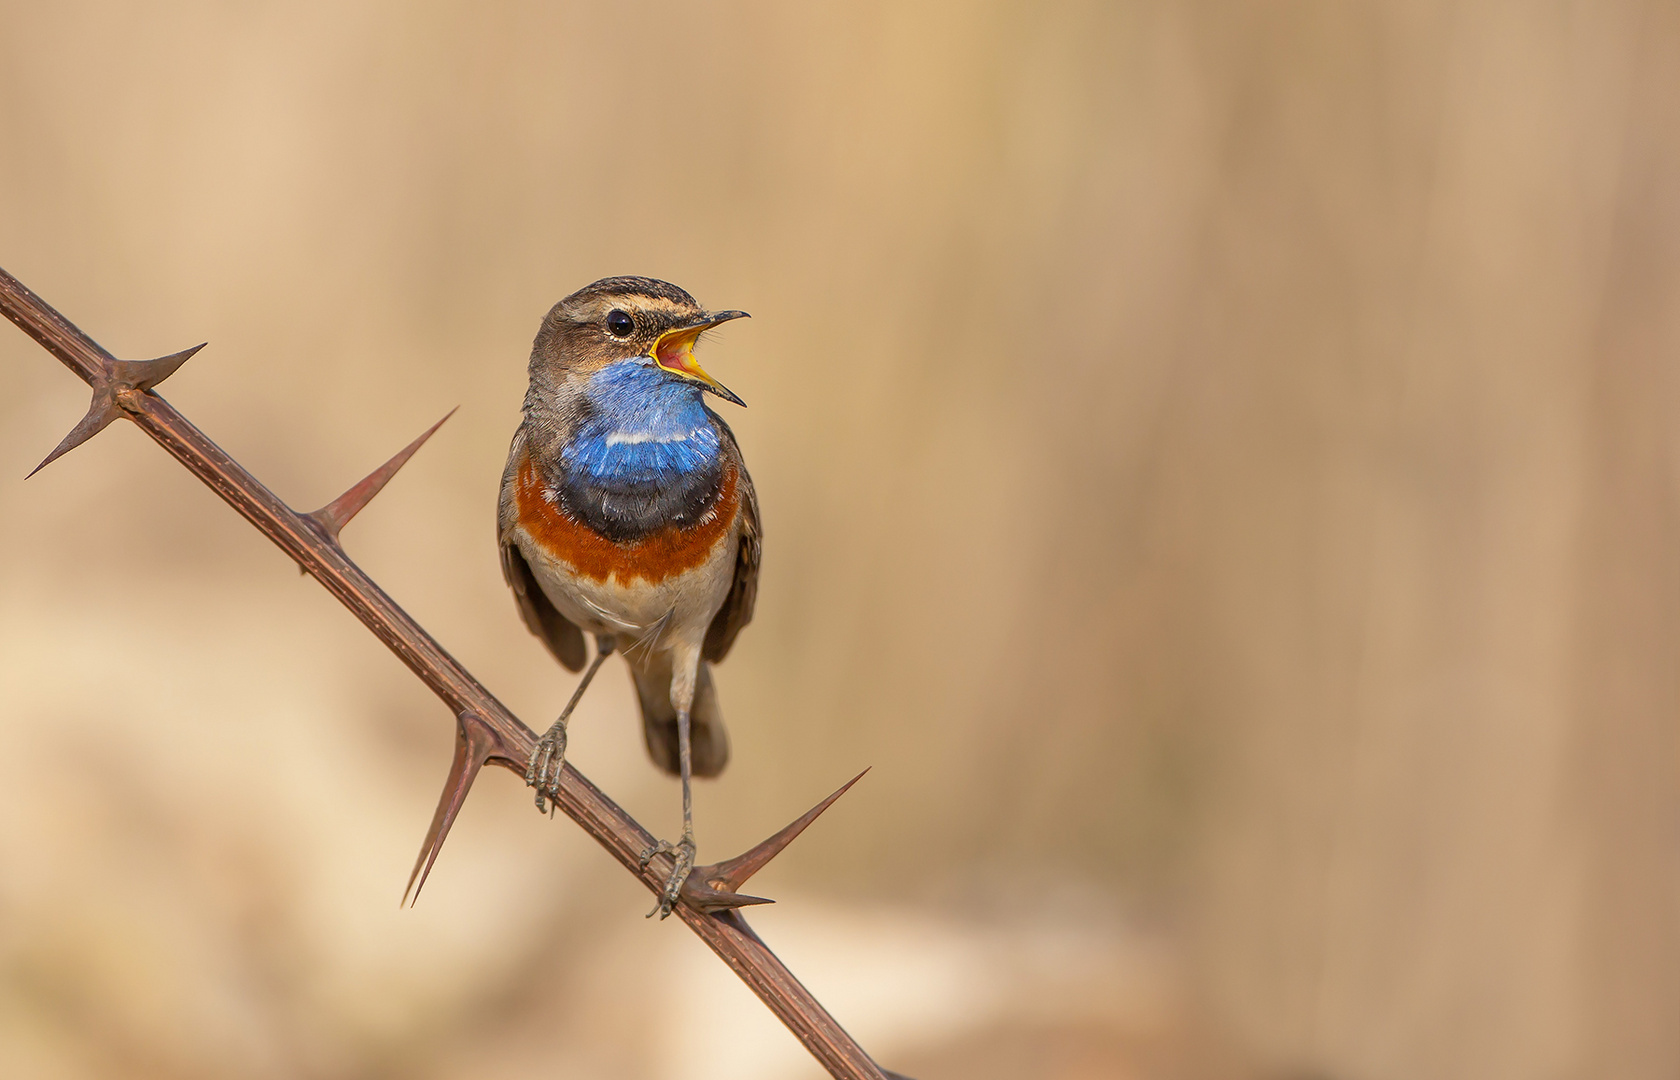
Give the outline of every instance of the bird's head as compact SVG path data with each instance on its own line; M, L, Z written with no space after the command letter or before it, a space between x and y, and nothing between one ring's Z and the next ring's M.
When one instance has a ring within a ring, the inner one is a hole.
M661 280L641 277L611 277L594 282L558 302L547 315L533 345L532 376L544 373L558 383L571 379L586 379L611 364L645 357L673 379L687 380L728 401L744 407L745 402L703 370L693 356L694 344L705 330L748 314L741 311L706 312L686 291Z

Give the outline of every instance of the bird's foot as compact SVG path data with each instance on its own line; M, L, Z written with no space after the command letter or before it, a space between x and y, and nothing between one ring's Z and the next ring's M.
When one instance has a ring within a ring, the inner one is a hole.
M538 741L531 755L525 776L526 785L536 788L535 804L540 813L548 813L551 817L558 800L559 784L567 743L567 732L565 722L556 722Z
M671 914L677 902L684 884L693 869L697 848L692 835L686 833L676 845L663 840L642 853L639 864L644 870L654 857L661 854L673 855L674 864L657 904L646 916L650 918L657 913L662 920Z

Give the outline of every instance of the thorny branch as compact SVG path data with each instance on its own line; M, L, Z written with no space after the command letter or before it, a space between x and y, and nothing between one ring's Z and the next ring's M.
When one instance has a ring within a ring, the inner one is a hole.
M369 502L442 421L338 499L309 515L293 511L151 389L177 370L198 348L150 361L119 361L4 270L0 268L0 311L94 388L89 413L36 470L95 435L117 417L125 415L276 544L348 608L450 707L458 722L457 746L449 777L409 886L416 896L479 769L490 762L524 775L536 735L507 709L349 559L338 542L338 531ZM845 1080L891 1080L825 1010L747 925L737 908L767 901L739 894L739 888L850 786L854 779L814 809L749 852L720 864L696 868L676 910L681 919L765 1002L833 1076ZM667 855L641 867L639 856L655 843L651 835L568 763L560 780L558 806L657 896L667 877Z

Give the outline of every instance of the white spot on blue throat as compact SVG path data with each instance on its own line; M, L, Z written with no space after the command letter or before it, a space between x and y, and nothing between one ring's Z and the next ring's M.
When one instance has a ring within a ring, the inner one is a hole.
M638 357L612 363L591 376L583 391L592 411L562 451L562 460L603 483L646 484L685 474L710 465L719 451L719 437L702 403L700 386L657 367L649 357Z
M619 445L630 445L653 442L677 442L686 441L689 437L689 433L683 433L661 436L646 432L630 432L614 431L606 436L605 442L608 446Z

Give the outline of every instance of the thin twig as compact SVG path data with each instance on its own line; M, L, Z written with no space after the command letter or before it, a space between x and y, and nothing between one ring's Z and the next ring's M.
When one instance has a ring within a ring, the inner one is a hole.
M119 361L8 273L0 268L0 311L95 389L94 412L108 411L111 403L276 544L347 607L462 719L461 745L476 740L478 760L493 762L523 777L536 736L471 675L349 559L321 519L293 511L149 388L168 374L150 362ZM885 1080L894 1074L884 1073L753 932L733 906L709 913L686 901L675 908L681 919L765 1002L833 1076L845 1080ZM654 837L568 763L559 782L558 806L657 896L665 881L661 862L641 867L639 856L653 845ZM685 894L685 901L718 884L731 890L745 875L720 871ZM456 808L472 778L469 771L458 793ZM180 354L163 359L179 367Z

